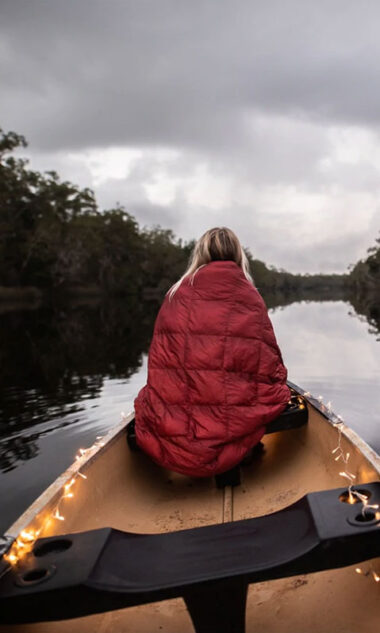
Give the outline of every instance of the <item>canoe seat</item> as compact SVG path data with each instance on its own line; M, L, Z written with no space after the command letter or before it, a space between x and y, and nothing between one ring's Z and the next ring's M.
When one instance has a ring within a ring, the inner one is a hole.
M291 398L285 410L275 419L267 425L265 434L273 433L292 429L300 427L306 424L308 420L308 410L304 400L299 394L292 392ZM223 488L227 486L237 486L241 484L240 464L227 471L216 476L215 480L217 488ZM136 440L135 425L134 419L126 426L126 436L129 447L132 452L139 452L140 450ZM259 445L255 446L248 458L253 460L258 457L263 451L263 445L260 441ZM247 458L245 458L242 463L246 462Z
M276 418L267 425L265 434L269 434L288 430L298 428L306 424L308 420L308 410L305 399L298 394L292 393L291 398L284 411Z
M255 518L161 534L141 534L124 532L108 528L41 539L36 542L32 552L0 578L0 621L7 624L63 620L183 596L197 633L210 631L243 633L247 587L252 583L348 566L380 555L379 519L375 512L362 513L360 505L345 503L347 489L340 488L310 493L278 512ZM380 503L380 482L362 484L374 505Z

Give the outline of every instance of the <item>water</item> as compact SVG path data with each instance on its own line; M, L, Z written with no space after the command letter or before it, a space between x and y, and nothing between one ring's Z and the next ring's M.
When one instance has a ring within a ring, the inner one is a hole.
M0 370L0 534L4 531L20 514L72 461L79 447L86 447L120 420L121 411L127 412L132 409L135 396L145 382L148 347L158 306L155 302L141 303L135 298L119 302L65 305L35 310L6 311L0 314L1 359ZM364 317L358 317L349 302L339 301L301 301L269 310L288 371L289 379L317 396L322 395L325 402L331 401L334 410L374 448L380 452L380 392L378 388L380 373L380 344L377 336Z
M330 302L300 302L272 312L271 317L288 371L289 379L316 396L322 395L325 403L331 401L335 413L342 415L346 423L351 427L369 444L380 453L380 342L374 334L370 332L368 322L354 313L351 305L344 301Z

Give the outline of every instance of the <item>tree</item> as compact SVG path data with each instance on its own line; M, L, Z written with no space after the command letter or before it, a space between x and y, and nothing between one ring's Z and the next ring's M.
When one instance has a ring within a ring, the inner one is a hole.
M23 285L54 286L62 283L62 268L67 270L67 262L71 261L71 267L77 272L79 259L83 258L83 253L74 252L78 244L70 241L70 230L72 221L81 216L97 215L97 208L93 192L86 188L82 190L68 182L61 182L59 176L53 170L43 175L28 168L28 161L8 154L16 149L28 146L24 137L13 132L5 133L0 129L0 283L4 285Z

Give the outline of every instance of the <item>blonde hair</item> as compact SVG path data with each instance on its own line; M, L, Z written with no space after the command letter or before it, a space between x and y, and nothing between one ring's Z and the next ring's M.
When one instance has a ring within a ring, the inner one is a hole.
M195 276L199 269L212 261L221 260L232 260L241 268L246 278L253 284L253 280L249 270L249 263L246 255L236 235L231 229L224 227L218 227L207 230L196 243L190 258L188 268L178 281L167 291L170 301L185 278L189 277L192 284Z

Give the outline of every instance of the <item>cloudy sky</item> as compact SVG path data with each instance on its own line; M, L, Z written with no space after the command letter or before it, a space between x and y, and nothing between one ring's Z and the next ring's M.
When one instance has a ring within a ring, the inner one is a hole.
M294 272L343 272L372 245L380 227L380 2L374 0L146 0L1 0L0 17L1 127L25 134L30 144L27 152L35 169L56 169L62 177L95 190L101 209L120 203L144 225L160 224L186 239L195 238L212 225L227 225L234 229L255 257Z

